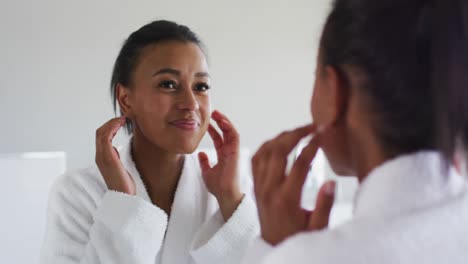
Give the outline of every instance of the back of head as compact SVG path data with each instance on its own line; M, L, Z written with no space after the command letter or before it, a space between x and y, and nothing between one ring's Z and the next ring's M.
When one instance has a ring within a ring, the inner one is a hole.
M431 79L433 94L436 100L437 118L437 145L444 153L447 157L452 159L455 153L468 148L468 1L464 0L440 0L433 3L436 15L433 21L432 56L432 65Z
M468 139L468 124L467 120L468 104L463 104L468 86L467 55L468 43L466 39L467 0L438 0L434 1L422 0L335 0L333 9L326 22L321 44L322 64L334 66L346 82L347 77L344 68L352 66L365 74L359 88L368 96L373 129L390 156L430 149L443 150L449 160L454 153L453 144L455 137L463 132L466 143Z

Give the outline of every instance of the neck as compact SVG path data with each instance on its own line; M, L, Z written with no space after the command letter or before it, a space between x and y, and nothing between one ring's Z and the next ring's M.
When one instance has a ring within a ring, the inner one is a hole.
M134 131L134 132L131 144L132 156L136 167L140 175L150 197L153 203L165 211L169 214L175 194L178 181L182 172L184 161L184 154L179 154L171 153L155 145L138 131Z
M391 158L386 153L380 143L374 135L370 133L360 131L358 135L354 135L355 139L354 142L357 143L353 146L350 146L352 167L354 168L354 172L358 179L360 183L368 176L370 172Z

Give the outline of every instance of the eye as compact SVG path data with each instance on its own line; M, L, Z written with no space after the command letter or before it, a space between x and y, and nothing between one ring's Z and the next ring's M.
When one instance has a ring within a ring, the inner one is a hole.
M177 83L174 81L170 80L168 81L164 81L159 84L159 88L160 87L167 89L176 89L177 87Z
M198 83L197 85L196 83L195 90L201 92L202 92L206 91L210 89L210 86L206 83Z

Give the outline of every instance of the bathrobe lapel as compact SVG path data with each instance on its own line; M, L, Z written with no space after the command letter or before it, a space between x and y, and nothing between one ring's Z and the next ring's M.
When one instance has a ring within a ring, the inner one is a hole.
M135 183L136 187L136 195L141 198L150 203L152 203L148 193L139 173L136 167L132 157L131 150L131 138L129 141L123 148L120 152L121 160L125 168L132 177ZM166 225L166 223L163 224Z
M206 209L206 199L207 193L202 179L201 178L200 171L192 156L187 155L181 177L180 177L170 215L165 241L162 248L161 255L162 263L190 263L189 249L195 234L204 221Z
M186 155L181 176L178 183L168 223L153 223L156 225L167 225L166 233L163 244L159 250L158 257L161 263L190 263L190 247L195 233L202 224L206 217L207 207L211 203L207 203L208 197L208 193L201 177L201 173L195 159L190 155ZM131 154L131 144L127 144L121 152L121 158L124 165L127 170L132 176L136 185L137 196L151 203L151 200L133 160Z

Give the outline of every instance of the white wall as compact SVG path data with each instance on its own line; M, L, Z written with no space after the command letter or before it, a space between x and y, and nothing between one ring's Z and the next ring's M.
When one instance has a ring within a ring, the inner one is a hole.
M259 144L283 130L310 122L309 105L315 67L315 59L321 27L328 9L330 0L318 0L258 1L252 0L230 1L214 0L202 1L158 0L128 1L118 0L40 0L1 0L0 8L0 154L37 151L65 151L67 156L67 169L74 169L92 164L94 159L94 136L96 128L113 116L109 91L109 82L112 66L123 41L130 33L154 19L169 19L188 25L201 36L208 48L213 79L212 99L214 107L228 114L237 126L242 136L242 144L254 152ZM44 218L48 189L37 190L37 186L49 186L58 173L41 172L28 164L26 174L20 170L8 174L6 184L15 193L21 194L24 188L16 184L29 174L36 189L30 196L36 196L44 203L40 206L34 205L36 216L24 217L25 221ZM356 183L343 179L339 192L345 202L349 202ZM334 208L333 224L346 218L349 214L348 203L342 203ZM28 232L30 244L38 248L43 226L40 221L34 232ZM316 187L307 187L308 203L313 202ZM2 248L11 248L17 246L8 239L0 242ZM205 139L201 147L211 147L211 141ZM122 143L125 137L119 134L118 143ZM17 224L12 230L25 229ZM4 200L8 201L10 194L4 193ZM36 257L36 253L24 257ZM16 259L13 255L7 256Z
M329 0L251 1L173 1L148 0L142 1L103 0L97 1L44 0L40 1L27 0L7 1L3 0L0 5L0 110L2 114L0 132L0 153L32 151L66 151L69 170L91 164L94 158L94 130L113 115L109 93L109 79L114 60L123 41L130 33L146 23L156 19L169 19L188 25L201 36L208 48L214 85L212 92L213 106L228 114L236 124L242 136L242 144L254 150L264 141L282 130L306 123L310 120L309 105L313 80L316 53L320 30L329 5ZM206 147L211 143L206 139L201 146Z

